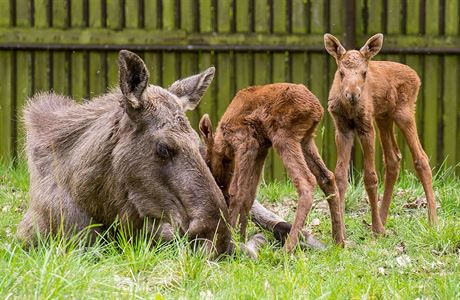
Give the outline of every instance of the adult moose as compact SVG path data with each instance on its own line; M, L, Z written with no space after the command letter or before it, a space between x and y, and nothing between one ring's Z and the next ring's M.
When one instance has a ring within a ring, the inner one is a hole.
M422 183L425 192L428 205L428 218L431 223L437 223L437 219L434 196L432 186L432 175L427 156L422 148L417 133L415 117L415 107L420 84L420 80L416 72L406 65L387 61L371 61L371 58L379 52L383 43L383 34L377 34L371 37L360 50L345 50L337 38L329 34L324 34L324 40L326 51L335 58L338 66L329 95L328 109L334 121L336 134L336 143L338 156L335 173L342 205L343 205L347 184L348 169L354 133L358 135L361 143L364 156L364 182L372 212L372 230L378 234L383 234L390 204L394 185L399 174L401 155L394 134L393 124L395 123L401 130L410 149L417 174ZM374 119L379 129L380 140L383 151L385 167L384 193L380 209L378 207L377 184L378 179L375 169L375 133L373 123Z
M338 244L344 244L345 232L342 211L333 173L327 169L320 156L314 141L314 132L323 115L323 109L318 99L303 85L282 83L251 87L238 91L219 122L214 136L210 118L205 114L200 121L200 132L206 144L206 161L223 192L229 206L229 224L235 228L239 217L241 233L245 235L247 216L253 204L267 151L272 146L279 154L298 192L299 198L295 219L284 247L288 251L292 251L296 244L303 225L312 205L313 190L317 180L321 188L328 197L331 215L333 237Z
M55 234L62 229L65 234L78 233L90 224L111 225L117 218L137 231L147 222L154 237L169 241L175 232L186 233L193 239L215 240L216 253L226 252L230 244L231 236L224 219L228 217L227 208L222 194L200 153L198 136L189 123L184 112L196 107L213 78L215 70L210 68L201 73L176 82L167 89L148 84L149 74L144 62L133 53L122 49L119 54L119 88L81 105L69 98L50 93L37 94L25 108L25 123L27 135L26 148L30 173L30 206L18 228L18 237L27 244L34 244L37 234L44 235ZM205 242L209 249L212 244Z

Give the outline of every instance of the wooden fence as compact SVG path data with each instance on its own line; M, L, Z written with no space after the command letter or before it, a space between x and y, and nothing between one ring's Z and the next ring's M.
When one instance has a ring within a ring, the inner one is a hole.
M341 38L348 47L359 47L372 33L381 32L385 34L384 50L376 58L403 62L411 66L418 72L423 82L417 105L417 118L420 136L434 167L446 160L450 166L460 161L460 41L459 30L460 0L199 0L0 0L0 63L2 75L0 81L0 156L7 160L22 153L23 133L20 122L21 109L27 98L38 91L53 90L79 99L94 97L117 83L117 51L124 48L134 50L144 58L151 74L151 83L166 86L178 78L195 73L215 64L217 72L214 82L197 110L189 115L194 127L203 113L209 113L215 125L237 90L250 85L285 81L306 84L319 98L326 108L328 91L336 68L335 63L323 49L322 37L325 32L330 32ZM334 167L335 151L333 126L330 118L327 114L317 134L318 145L328 166ZM275 154L271 153L265 167L265 179L284 177L283 167ZM403 166L411 168L410 152L399 137L403 157ZM359 146L354 155L355 166L361 169L362 161ZM377 165L383 170L380 157Z

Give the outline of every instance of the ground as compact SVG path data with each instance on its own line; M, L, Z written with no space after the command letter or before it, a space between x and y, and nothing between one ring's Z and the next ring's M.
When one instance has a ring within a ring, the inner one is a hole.
M347 245L345 249L336 248L331 242L330 223L323 194L317 190L315 206L306 226L329 247L323 251L298 249L294 255L287 255L273 242L263 248L257 262L239 254L216 261L194 252L181 240L169 245L150 245L147 239L140 239L134 242L121 236L117 242L104 243L88 248L79 247L77 242L67 242L56 239L29 251L24 250L14 239L16 228L27 206L28 175L25 166L14 167L2 165L0 172L0 299L94 298L213 299L305 298L326 299L361 298L460 299L460 179L454 176L452 169L437 172L434 183L440 221L438 229L428 226L422 188L415 176L404 172L398 182L385 237L374 237L369 229L370 215L362 182L358 180L352 184L347 195L346 209ZM258 199L292 221L295 204L295 191L289 182L261 185Z

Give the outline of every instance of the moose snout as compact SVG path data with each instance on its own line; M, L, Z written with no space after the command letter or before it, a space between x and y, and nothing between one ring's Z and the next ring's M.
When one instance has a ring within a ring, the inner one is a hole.
M359 87L358 89L352 91L348 90L345 91L345 98L353 105L357 103L361 95Z

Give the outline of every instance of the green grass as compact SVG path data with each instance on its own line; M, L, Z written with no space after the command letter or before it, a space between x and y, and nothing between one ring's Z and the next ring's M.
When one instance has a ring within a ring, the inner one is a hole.
M241 254L215 261L191 250L183 239L168 245L150 245L148 239L130 240L123 236L118 243L102 243L90 248L79 247L77 243L55 239L29 251L23 250L14 239L15 229L27 206L28 178L26 168L21 165L16 168L0 166L0 298L18 299L79 298L151 298L156 299L183 298L202 299L317 298L326 299L361 298L458 299L460 295L460 180L454 176L452 170L443 171L435 175L434 185L439 205L440 226L436 229L427 225L426 209L404 209L403 204L423 196L423 191L417 179L411 173L404 173L398 181L387 226L387 237L375 238L366 224L370 222L369 208L361 179L357 180L347 193L346 218L348 242L346 249L335 248L331 243L329 219L321 191L315 193L315 207L308 220L317 219L314 226L308 226L315 235L329 245L326 251L299 250L293 255L286 255L274 242L263 248L258 260L254 261ZM283 215L292 220L295 204L295 191L291 183L276 183L260 187L259 199Z

